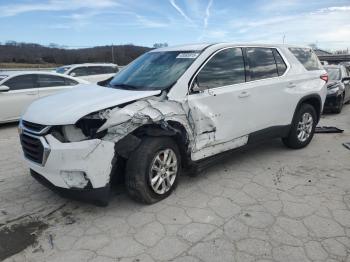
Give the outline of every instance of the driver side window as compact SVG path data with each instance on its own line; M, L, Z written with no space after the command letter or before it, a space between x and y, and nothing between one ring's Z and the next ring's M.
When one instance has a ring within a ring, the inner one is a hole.
M228 48L230 49L225 49L215 54L207 63L201 70L198 74L196 79L196 83L201 90L231 85L245 82L246 81L244 60L242 50L241 48Z

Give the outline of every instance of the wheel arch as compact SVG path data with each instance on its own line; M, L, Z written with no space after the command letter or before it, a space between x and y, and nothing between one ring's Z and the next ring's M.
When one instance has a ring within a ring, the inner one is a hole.
M190 135L183 124L177 121L170 120L168 121L162 121L162 122L143 125L139 127L132 132L116 143L116 153L127 159L129 154L137 148L141 142L144 137L158 137L165 136L172 137L175 141L180 150L182 163L186 166L188 162L189 156Z
M301 106L301 105L306 103L309 104L315 108L317 115L317 123L319 122L322 111L322 100L319 94L312 94L310 95L304 96L304 97L300 99L296 107L294 112L293 119L294 119L297 112Z

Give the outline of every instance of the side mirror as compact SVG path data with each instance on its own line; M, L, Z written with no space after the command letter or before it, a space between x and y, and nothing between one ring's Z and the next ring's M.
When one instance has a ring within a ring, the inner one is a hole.
M77 75L75 74L77 73L73 72L69 74L70 76L75 77Z
M10 88L8 86L2 85L0 87L0 92L6 92L10 90Z
M206 88L200 87L198 83L198 78L196 77L192 84L191 90L194 94L195 93L203 92Z

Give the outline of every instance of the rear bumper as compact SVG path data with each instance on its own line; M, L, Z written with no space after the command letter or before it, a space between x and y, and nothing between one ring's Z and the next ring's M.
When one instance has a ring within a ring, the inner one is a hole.
M99 206L105 206L108 204L110 195L110 186L109 184L104 187L95 189L91 187L91 185L83 189L70 189L58 187L53 184L43 176L30 168L30 172L33 178L46 187L63 197L95 204Z

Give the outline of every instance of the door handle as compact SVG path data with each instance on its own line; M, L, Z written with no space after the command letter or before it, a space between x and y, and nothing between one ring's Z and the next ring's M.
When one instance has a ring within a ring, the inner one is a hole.
M297 85L292 82L289 82L288 84L288 88L295 88L296 86Z
M243 91L237 96L240 98L244 98L250 96L250 93L247 91Z

